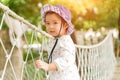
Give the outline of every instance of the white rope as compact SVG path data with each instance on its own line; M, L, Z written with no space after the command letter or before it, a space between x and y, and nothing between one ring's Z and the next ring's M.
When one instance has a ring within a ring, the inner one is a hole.
M17 40L19 39L16 39L15 34L13 31L14 29L11 27L15 26L12 24L12 20L14 22L12 19L12 17L11 19L7 13L7 10L5 13L5 20L6 22L9 26L9 30L11 30L12 32L10 38L10 39L14 41L11 41L13 46L14 46L14 45L18 47L19 53L20 51L20 50L18 46L18 41ZM17 80L16 73L15 74L15 69L13 67L11 60L9 58L10 65L11 67L16 80ZM18 23L17 26L19 26ZM19 54L21 54L20 52ZM6 55L8 55L7 53ZM12 38L11 39L11 37L12 37ZM16 52L16 54L17 54L17 53Z
M76 45L77 50L78 48L77 53L78 56L79 54L78 66L79 71L80 69L81 80L111 80L112 78L112 76L111 76L113 73L115 66L116 62L114 53L113 48L112 35L111 31L110 33L108 33L107 37L100 43L96 45L88 46L86 46Z
M8 62L10 59L14 49L15 45L16 44L14 44L11 50L9 55L6 55L7 59L4 67L3 72L1 79L4 80L5 70L6 72ZM0 42L1 44L4 49L5 50L5 48L1 39L0 38ZM15 74L14 70L13 68L13 71ZM5 52L6 52L7 51L5 51ZM14 76L15 76L15 75L14 74Z
M26 62L23 62L23 64L21 74L20 80L24 79L23 78L24 69Z
M23 18L19 16L8 8L9 7L5 6L1 3L0 4L0 8L3 9L3 10L8 12L8 14L15 18L21 22L22 22L27 25L29 25L27 26L34 30L41 33L42 34L48 36L46 37L54 38L52 36L43 31L38 29L37 27L33 25Z
M92 48L97 47L101 45L107 40L110 35L111 37L112 31L109 32L109 33L102 42L98 43L99 44L85 46L83 45L74 45L77 47L88 48Z
M2 17L1 23L0 26L0 31L2 29L3 21L5 16L5 12Z
M76 55L77 57L78 67L79 73L80 71L81 80L111 80L111 79L113 72L116 61L115 59L113 47L112 37L111 31L104 40L98 44L94 45L88 46L75 45L77 49ZM5 11L2 18L0 28L2 28L3 22L4 17L6 20L5 19L6 25L7 23L9 27L13 28L13 25L15 28L15 24L18 23L20 27L21 31L23 31L23 37L25 38L26 46L27 44L26 53L26 58L23 62L20 78L23 80L24 76L26 80L30 80L32 76L32 80L40 79L39 70L35 68L34 61L35 61L32 52L32 48L31 46L34 42L35 39L35 43L39 43L38 39L37 37L41 35L43 36L41 41L42 41L40 46L38 46L39 59L45 60L43 58L43 48L44 48L43 44L47 42L45 42L46 37L49 38L54 38L52 37L43 31L40 30L36 27L13 12L7 7L0 3L0 8L4 10ZM0 79L0 80L4 80L5 74L7 67L8 62L10 62L11 67L15 78L15 80L17 80L16 73L14 69L11 61L10 60L11 57L15 46L16 46L17 42L15 35L16 34L13 34L13 38L15 41L10 52L10 54L8 54L6 49L5 48L2 40L0 38L0 42L5 53L7 57L3 71L2 75ZM27 36L24 32L24 28L22 27L28 27L32 30L32 34L29 40L31 41L29 43L27 37ZM31 72L28 70L28 66L31 65L32 62L32 68ZM28 64L28 59L30 55L31 57L31 61L29 65ZM42 34L38 35L38 33L39 32ZM33 73L33 75L29 75L31 74L29 73ZM25 25L27 26L24 26Z
M38 46L39 54L39 56L40 54L39 59L43 60L43 49L42 45L43 45L45 38L44 40L45 36L43 36L42 41L42 42L41 46ZM35 80L39 71L39 69L35 68L34 80ZM36 36L36 40L39 44L39 42L37 38ZM37 37L37 34L36 35ZM34 64L34 66L35 66L35 65Z
M30 49L31 49L30 47L27 51L27 56L25 62L27 62L29 54L31 54ZM29 80L29 76L28 72L26 68L26 65L25 68L25 72L27 73L28 79ZM33 32L32 34L30 44L32 44L33 38Z
M14 28L13 28L15 25L16 23L17 22L18 24L21 23L22 21L22 25L20 25L21 26L26 23L24 22L25 21L19 18L15 15L13 15L15 14L10 11L12 10L10 10L6 8L4 9L5 13L4 13L6 18L5 19L6 24L10 27L8 28L11 29L14 31ZM24 72L28 73L26 74L28 77L27 79L29 80L30 79L29 76L30 77L27 68L26 70L27 66L26 68L26 64L28 57L29 53L32 58L33 63L34 61L34 59L31 51L30 48L27 50L27 55L25 61L24 63L23 61L23 64L21 76L21 80L22 80L23 76L24 76L23 74ZM6 67L8 63L8 61L5 63L5 66L3 72L1 80L2 79L3 80L4 76L5 76L5 72L7 67ZM15 43L14 45L14 40L16 43L16 37L12 31L13 37L13 41L14 39L13 43L13 47L17 45ZM39 49L40 53L39 51L40 54L40 58L43 59L42 56L41 52L42 53L43 53L43 50L41 46L41 51ZM36 31L38 30L35 26L34 30L32 27L32 29L35 33L40 31ZM30 43L31 45L33 41L33 36L35 36L35 35L32 35ZM14 18L11 18L14 17L15 17L15 18L17 21L18 19L19 23L16 21L15 22ZM24 37L26 40L27 43L26 35L24 33ZM14 69L12 67L12 71L15 73ZM9 58L11 57L7 57L7 60L10 60ZM45 35L48 33L44 34L45 36L44 37L49 35ZM1 23L1 27L3 22L3 20ZM27 27L31 25L28 25L26 22L27 26ZM9 15L11 15L13 17L10 17ZM37 37L36 40L38 43ZM41 40L44 41L44 38ZM15 75L16 80L17 80L16 76ZM0 7L2 7L1 4ZM51 38L50 35L49 38ZM20 26L18 25L15 26ZM34 34L33 32L32 34ZM29 44L28 42L27 44ZM10 64L12 64L11 62ZM34 79L35 80L35 76ZM39 35L36 35L37 36ZM35 75L36 77L36 74Z

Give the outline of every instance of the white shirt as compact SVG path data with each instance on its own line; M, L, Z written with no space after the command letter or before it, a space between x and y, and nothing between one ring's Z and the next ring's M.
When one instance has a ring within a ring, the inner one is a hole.
M70 36L71 35L67 35L63 36L58 39L58 42L53 52L52 57L52 62L56 64L58 71L49 71L49 77L50 75L49 79L52 80L80 80L79 74L76 66L75 59L75 47L73 42ZM47 47L48 54L50 54L51 50L52 49L54 44L55 44L55 38L54 40L50 40L48 45L48 49Z

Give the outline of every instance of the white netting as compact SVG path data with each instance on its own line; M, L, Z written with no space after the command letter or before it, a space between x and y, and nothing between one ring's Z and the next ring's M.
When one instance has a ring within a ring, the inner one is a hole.
M81 78L81 80L111 80L112 75L115 67L116 62L114 54L113 46L113 42L112 33L111 31L102 42L96 45L90 46L84 46L76 45L77 49L78 68L80 72Z
M14 13L9 8L5 6L0 3L0 8L4 11L0 12L3 16L1 20L0 27L0 66L1 64L0 71L0 80L44 80L45 76L45 72L41 70L37 70L35 67L34 62L37 58L38 59L46 60L47 53L44 51L43 50L43 44L46 43L49 38L53 38L52 37L43 31L39 30L38 28L31 24L30 23ZM96 45L92 46L84 46L76 45L76 49L77 51L76 55L77 59L76 62L77 62L78 68L81 78L81 80L111 80L111 79L115 65L116 62L113 49L112 35L110 32L107 37L100 43ZM2 30L2 27L6 25L3 24L6 24L9 28L9 32L4 32L4 30ZM8 41L5 40L7 39ZM44 56L43 54L44 52Z

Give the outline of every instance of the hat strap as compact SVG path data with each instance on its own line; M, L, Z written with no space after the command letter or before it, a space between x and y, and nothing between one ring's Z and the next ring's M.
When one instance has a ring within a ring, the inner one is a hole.
M48 63L52 62L52 55L55 48L58 42L58 38L59 38L62 27L62 22L61 25L58 36L57 35L55 43L51 51L48 59Z

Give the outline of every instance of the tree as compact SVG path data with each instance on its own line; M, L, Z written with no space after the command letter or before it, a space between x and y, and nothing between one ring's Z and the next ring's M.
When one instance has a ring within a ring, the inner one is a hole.
M118 8L117 9L119 14L118 19L118 23L117 21L118 25L118 30L119 34L118 32L118 38L120 42L120 0L116 0L116 3Z
M8 62L7 67L5 73L4 80L15 80L14 72L13 72L12 68L13 65L14 70L15 71L17 80L21 80L21 73L23 61L23 59L21 51L19 50L15 47L11 56L10 60L12 64L12 67L11 65L9 61ZM11 45L8 33L10 31L6 30L0 30L0 37L3 42L4 46L7 51L7 53L9 56L12 48L12 45ZM1 64L0 69L0 75L4 74L3 73L3 69L5 68L5 66L7 60L7 56L4 50L3 49L2 45L0 43L0 66Z
M119 33L118 37L120 41L120 10L119 8L119 13L118 24L118 33L119 31L118 35Z

